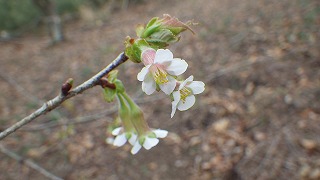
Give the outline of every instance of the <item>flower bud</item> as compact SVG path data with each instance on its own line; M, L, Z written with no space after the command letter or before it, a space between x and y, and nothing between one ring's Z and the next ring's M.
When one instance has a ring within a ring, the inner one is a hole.
M61 91L62 95L66 96L68 94L71 89L73 85L73 80L74 79L70 78L61 86Z
M136 40L129 37L128 36L125 42L126 49L125 50L125 54L132 62L136 63L140 63L141 61L141 54L145 49L150 48L149 44L143 39L136 39Z
M194 33L192 29L188 26L192 23L184 23L178 20L178 19L167 14L164 14L164 18L160 19L158 17L152 18L149 22L144 29L144 27L140 25L136 28L136 32L137 34L140 38L144 38L149 44L158 48L163 48L167 46L171 43L177 42L180 38L179 34L185 30L189 30L193 33Z

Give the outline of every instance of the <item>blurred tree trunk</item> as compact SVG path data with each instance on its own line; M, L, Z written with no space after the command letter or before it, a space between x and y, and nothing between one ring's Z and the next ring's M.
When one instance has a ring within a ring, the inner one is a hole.
M54 0L33 0L33 2L41 11L44 15L44 18L46 23L48 27L48 29L52 42L52 43L56 43L60 42L64 40L64 35L63 35L61 19L58 14L56 10L56 5Z

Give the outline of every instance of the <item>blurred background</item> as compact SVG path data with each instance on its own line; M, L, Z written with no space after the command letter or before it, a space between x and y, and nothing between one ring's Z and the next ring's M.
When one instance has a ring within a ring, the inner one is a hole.
M42 174L26 165L9 157L8 152L14 153L36 163L62 179L106 179L110 180L135 179L166 179L170 180L183 179L221 179L225 180L242 179L313 179L320 179L320 10L320 2L316 0L201 0L197 1L193 0L54 0L0 0L0 127L1 131L35 110L44 102L56 96L61 86L68 78L73 77L75 85L79 85L99 71L124 50L124 40L127 35L134 37L136 24L146 23L152 18L166 13L177 17L182 21L193 20L199 24L193 28L197 35L187 32L183 33L180 42L169 47L176 56L188 61L189 67L184 76L194 75L196 79L206 82L206 91L198 96L195 106L185 112L177 112L174 118L170 119L171 101L160 93L148 97L141 92L141 83L137 81L136 75L141 69L143 65L128 62L119 67L120 78L126 86L129 94L134 97L143 110L151 127L165 129L171 133L150 151L142 150L136 155L131 155L129 145L120 148L116 148L106 143L105 139L110 136L106 129L116 116L116 103L106 103L103 99L101 88L96 87L65 102L62 106L29 124L0 142L0 179L46 179Z

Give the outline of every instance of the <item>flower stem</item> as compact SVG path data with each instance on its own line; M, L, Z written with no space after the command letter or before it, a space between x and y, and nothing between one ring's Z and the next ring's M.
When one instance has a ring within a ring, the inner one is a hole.
M137 104L128 96L126 92L120 93L127 102L130 108L131 116L131 121L139 135L141 135L145 134L150 131L150 129L146 121L145 121L143 113Z
M126 131L130 131L134 129L135 129L130 119L131 119L130 114L130 108L126 102L125 100L120 93L116 93L119 104L119 115L123 125L123 127L125 130Z

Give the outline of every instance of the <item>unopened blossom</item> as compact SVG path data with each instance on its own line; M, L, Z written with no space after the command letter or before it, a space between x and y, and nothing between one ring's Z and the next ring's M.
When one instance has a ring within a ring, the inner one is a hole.
M131 153L134 154L138 153L139 149L140 151L141 147L143 147L147 150L148 150L155 146L159 143L159 139L157 138L164 138L167 136L168 132L169 131L158 129L157 129L145 133L145 134L139 136L137 140L133 146Z
M124 145L127 141L133 146L137 139L137 137L136 133L132 131L126 132L123 127L119 127L117 128L112 131L112 135L116 136L113 142L113 145L119 147Z
M169 95L172 93L176 86L176 79L173 77L180 75L186 71L188 65L186 61L178 58L173 58L173 55L171 51L167 49L159 49L156 51L152 48L145 50L142 54L142 60L145 66L140 72L137 76L137 80L142 81L142 89L146 94L150 95L156 90L157 86L165 93Z
M201 81L193 81L193 76L190 76L184 81L180 84L178 90L173 92L172 94L173 96L172 109L171 118L173 117L177 109L181 111L184 111L192 107L194 104L196 100L194 95L202 93L205 89L205 84Z
M156 17L150 20L148 24L144 27L143 25L139 25L136 30L137 34L140 38L142 38L148 42L148 43L157 47L162 48L166 47L170 44L179 41L180 37L180 33L188 29L189 30L193 33L194 33L192 29L188 26L194 24L191 22L184 23L179 20L178 19L167 14L164 14L164 17L160 19L160 18Z

